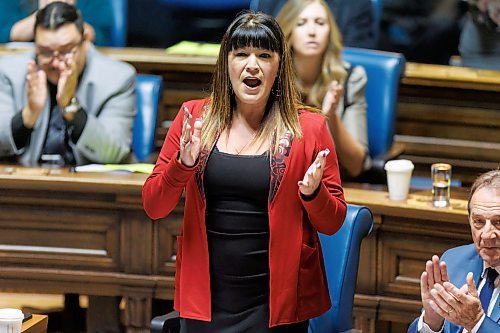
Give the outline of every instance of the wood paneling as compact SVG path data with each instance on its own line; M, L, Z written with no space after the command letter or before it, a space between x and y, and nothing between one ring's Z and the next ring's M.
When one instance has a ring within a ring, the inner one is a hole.
M0 166L0 259L0 286L1 291L41 293L78 293L92 295L123 296L126 302L125 321L128 332L148 332L152 298L173 299L176 244L175 237L180 234L183 212L183 202L166 218L153 222L149 220L143 211L141 200L141 189L146 175L124 174L73 173L59 169L16 168ZM383 188L358 188L346 183L345 192L347 202L369 206L374 213L375 225L372 234L363 240L354 308L354 326L371 333L387 329L392 333L401 332L420 313L419 278L426 262L434 253L441 254L446 248L471 242L464 192L457 190L452 191L451 209L436 209L430 203L430 192L415 192L404 202L391 202Z

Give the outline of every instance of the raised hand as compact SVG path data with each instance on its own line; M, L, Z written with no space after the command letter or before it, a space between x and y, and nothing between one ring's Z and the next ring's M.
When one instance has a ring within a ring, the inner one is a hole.
M194 129L191 134L191 122L192 116L189 111L187 107L184 107L184 115L183 122L182 131L180 139L180 162L184 165L190 167L194 166L199 156L200 150L201 135L202 119L200 118L196 119L194 125Z
M60 74L59 79L57 85L57 90L56 99L58 104L61 108L66 107L74 96L76 91L78 76L78 72L76 66L76 62L73 54L67 54L65 61L59 61L59 68Z
M322 113L325 115L334 116L338 105L340 100L344 94L344 90L342 86L338 83L339 82L335 80L330 83L328 87L325 95L323 99L322 108Z
M436 284L442 285L445 282L449 281L445 262L441 262L438 256L434 255L431 260L426 261L426 268L421 277L421 295L424 311L425 309L424 321L434 331L439 331L444 322L444 318L439 313L435 311L431 304L435 300L431 292Z
M28 63L28 69L26 78L27 104L22 113L23 123L28 128L33 128L43 109L47 100L48 94L47 81L45 72L38 69L35 61L31 60Z
M326 164L326 158L330 152L328 148L319 152L315 160L308 169L305 174L303 180L298 182L299 189L302 194L306 196L312 195L316 190L320 184L323 174L324 168Z
M478 295L477 289L474 282L473 275L470 271L466 279L466 284L459 289L449 282L444 282L443 285L436 284L432 292L434 300L430 302L433 310L451 323L464 327L467 331L471 332L473 328L478 322L484 313Z

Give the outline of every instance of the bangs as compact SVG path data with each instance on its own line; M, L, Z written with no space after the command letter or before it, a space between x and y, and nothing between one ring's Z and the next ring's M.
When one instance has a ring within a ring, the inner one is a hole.
M252 47L272 51L282 55L282 46L278 35L277 37L270 28L264 25L259 25L249 24L238 27L231 36L228 45L230 51L241 48Z

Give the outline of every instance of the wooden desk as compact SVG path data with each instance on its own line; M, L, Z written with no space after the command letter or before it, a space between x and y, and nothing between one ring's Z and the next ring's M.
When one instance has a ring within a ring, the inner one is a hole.
M451 163L454 167L454 177L470 184L479 173L496 168L500 165L500 76L500 72L462 67L422 64L408 62L400 87L395 141L405 152L404 158L412 160L416 166L415 174L428 176L431 164L439 161ZM166 131L161 125L164 120L171 120L176 115L182 102L191 99L206 97L209 92L210 82L216 59L209 56L183 56L166 54L163 49L133 48L99 48L103 52L114 58L131 63L141 73L161 74L164 79L164 95L159 117L156 148L161 147ZM8 49L0 45L0 56L25 51Z
M151 318L151 301L160 280L166 290L163 294L165 298L173 298L173 274L167 275L160 271L159 262L165 252L173 252L172 235L170 239L168 232L172 227L169 223L153 224L143 212L141 197L141 189L146 176L131 174L95 174L71 173L65 170L49 169L15 168L0 166L0 283L0 288L5 291L40 293L78 293L90 295L123 296L126 302L125 323L128 332L149 332L149 322ZM158 239L161 230L164 238Z
M24 333L46 333L47 331L48 320L48 316L44 315L33 314L31 318L23 323L22 326L21 332Z
M415 175L428 176L431 164L439 161L451 163L454 167L454 177L470 184L479 173L496 168L500 165L500 72L470 68L412 63L408 62L400 87L395 141L405 152L404 158L411 159L416 166ZM209 92L210 82L216 59L208 56L186 56L166 55L163 50L147 49L126 49L106 48L101 50L110 56L131 63L140 72L163 75L165 84L162 113L159 118L159 125L164 120L173 119L183 101L207 96ZM166 130L159 126L157 148L161 146Z
M345 187L345 195L349 203L369 206L374 215L375 225L372 234L363 241L361 255L354 309L356 327L366 332L406 332L407 326L420 312L421 307L420 294L420 275L425 268L425 262L434 254L441 254L448 248L472 242L470 231L467 221L467 201L463 199L452 199L452 208L439 209L432 207L430 192L411 193L406 202L394 202L389 200L387 192Z
M143 211L141 200L141 189L146 175L128 174L71 173L65 170L49 169L13 168L0 165L0 286L3 291L50 293L77 293L93 295L122 295L126 300L125 323L128 332L147 332L151 315L151 298L173 299L175 264L172 256L176 253L175 237L180 233L183 210L182 201L169 217L152 224ZM466 200L454 198L450 209L435 209L430 204L430 193L413 193L407 202L390 202L385 191L347 187L345 191L347 202L369 206L375 215L375 226L371 236L363 241L354 313L356 326L366 332L406 332L406 326L420 311L419 277L427 259L453 246L472 242L467 221Z

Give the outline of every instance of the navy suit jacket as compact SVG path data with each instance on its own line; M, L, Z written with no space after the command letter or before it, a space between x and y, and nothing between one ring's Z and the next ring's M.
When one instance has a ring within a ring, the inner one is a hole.
M335 18L337 24L343 37L343 42L344 46L366 48L375 48L375 38L373 28L373 13L371 0L326 0ZM252 3L252 9L276 16L286 2L286 0L254 0Z
M474 244L471 244L454 248L453 248L445 252L442 257L441 260L446 262L450 280L455 286L459 288L465 284L468 272L473 272L475 282L477 287L483 267L483 261L476 251ZM486 317L479 329L477 333L487 333L500 332L500 297L492 312L490 317ZM462 332L463 328L446 321L445 322L443 333L457 333ZM417 333L417 328L418 318L409 326L408 333Z

